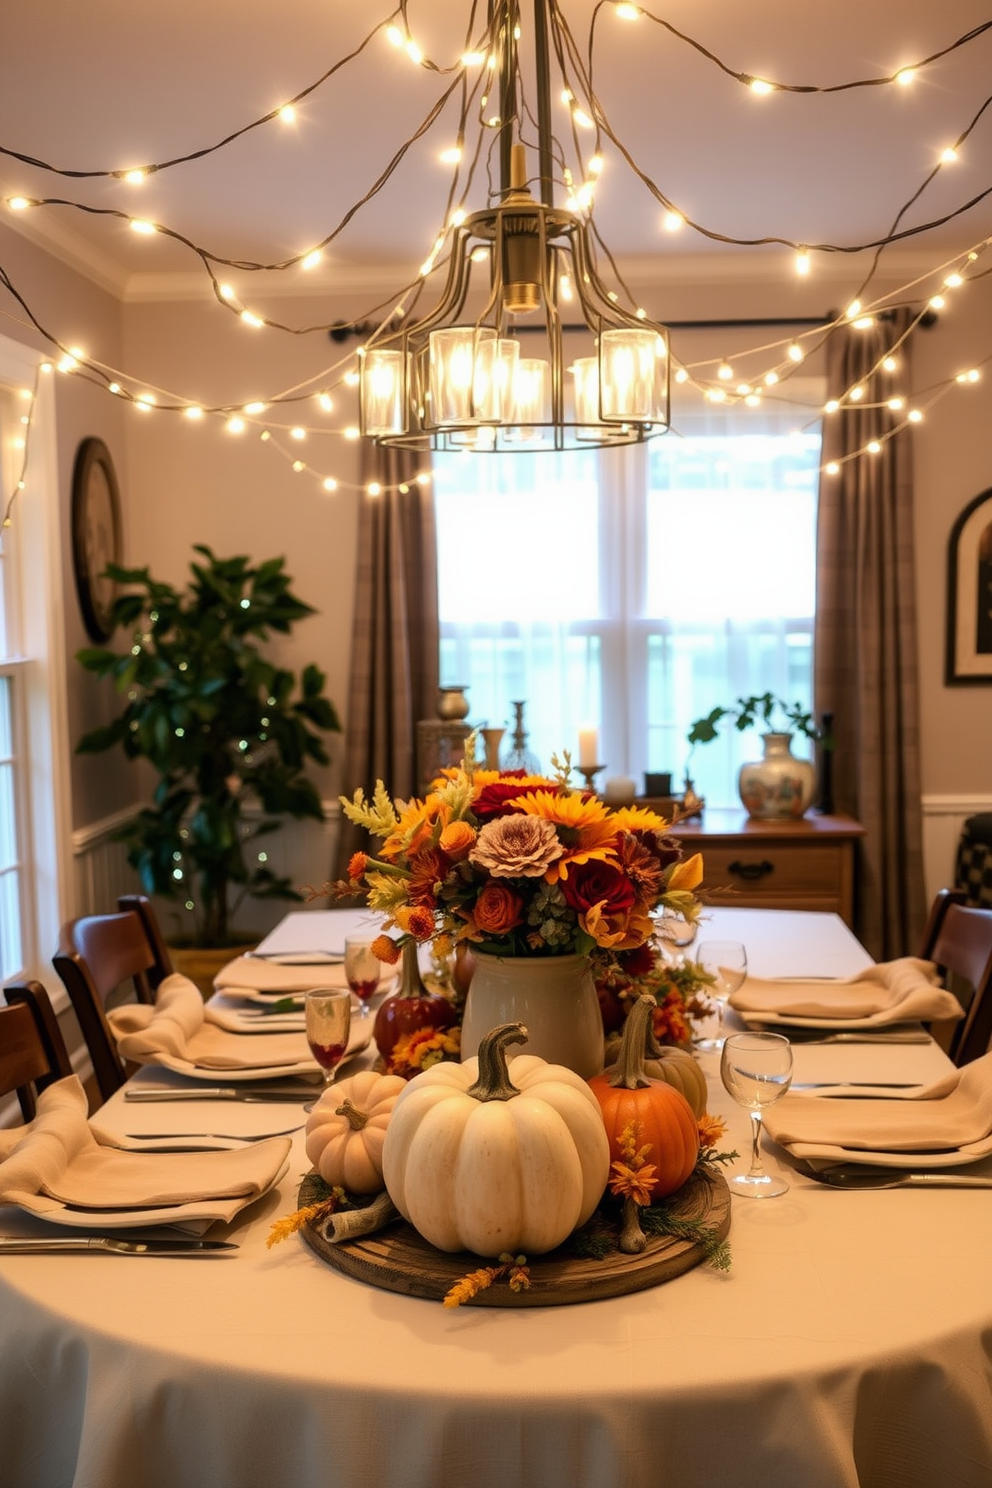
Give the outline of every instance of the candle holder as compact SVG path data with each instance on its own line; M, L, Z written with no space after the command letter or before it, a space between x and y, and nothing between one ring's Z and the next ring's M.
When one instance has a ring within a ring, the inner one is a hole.
M576 767L585 780L586 784L586 789L591 793L596 794L594 782L595 775L607 768L605 764L581 765L581 764Z

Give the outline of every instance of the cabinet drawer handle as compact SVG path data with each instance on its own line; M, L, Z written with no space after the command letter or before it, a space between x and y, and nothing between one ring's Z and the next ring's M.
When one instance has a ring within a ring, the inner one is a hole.
M729 865L729 872L737 875L746 881L756 881L774 872L774 864L766 859L759 862L743 862L739 860L733 860Z

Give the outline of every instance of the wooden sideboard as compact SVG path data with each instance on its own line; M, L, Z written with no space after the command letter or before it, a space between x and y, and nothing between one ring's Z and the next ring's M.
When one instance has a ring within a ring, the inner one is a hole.
M853 923L856 841L865 833L861 824L847 817L810 814L797 820L762 820L750 817L743 809L704 809L702 817L675 825L671 833L684 841L686 852L701 851L704 859L704 887L714 902L732 906L837 912L850 927ZM637 804L655 807L653 800L640 799Z

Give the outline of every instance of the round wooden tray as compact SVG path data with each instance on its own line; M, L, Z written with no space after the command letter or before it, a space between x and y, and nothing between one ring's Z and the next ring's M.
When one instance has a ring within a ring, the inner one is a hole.
M582 1257L569 1250L569 1243L528 1261L531 1287L516 1293L504 1283L495 1284L477 1294L468 1305L495 1307L527 1307L572 1304L617 1296L659 1285L692 1269L706 1259L703 1244L658 1235L650 1238L644 1251L631 1257L613 1249L601 1259ZM372 1234L337 1244L329 1243L312 1223L301 1227L305 1240L320 1257L345 1274L382 1289L441 1301L455 1283L487 1263L469 1252L445 1253L428 1244L407 1222L399 1220ZM722 1240L730 1229L730 1193L722 1174L695 1174L666 1204L676 1216L703 1222ZM324 1190L315 1172L304 1178L299 1195L299 1207L318 1201Z

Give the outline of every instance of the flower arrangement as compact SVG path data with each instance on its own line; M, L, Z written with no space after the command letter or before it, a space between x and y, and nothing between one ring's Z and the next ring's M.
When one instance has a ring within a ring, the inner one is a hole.
M647 946L618 958L614 963L597 971L596 983L605 1030L608 1035L621 1027L632 1004L645 992L654 997L657 1005L653 1015L653 1033L661 1045L686 1049L691 1048L697 1024L712 1014L714 1006L707 993L716 979L700 965L683 957L672 965Z
M380 780L369 803L361 789L340 800L347 818L383 841L377 857L356 852L348 865L348 879L333 888L339 897L364 892L371 908L385 915L385 927L433 948L435 955L447 958L460 943L497 956L589 955L595 962L610 962L649 943L656 929L652 914L665 907L695 921L701 907L694 892L703 877L699 854L683 860L681 844L666 833L667 820L640 807L610 808L589 791L569 786L570 758L554 759L552 777L475 768L473 738L461 766L442 771L424 800L394 803ZM384 934L375 943L376 954L389 963L398 959L398 941Z

